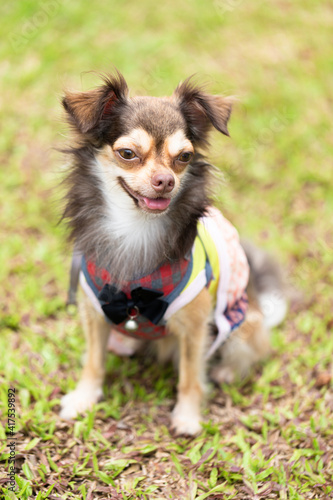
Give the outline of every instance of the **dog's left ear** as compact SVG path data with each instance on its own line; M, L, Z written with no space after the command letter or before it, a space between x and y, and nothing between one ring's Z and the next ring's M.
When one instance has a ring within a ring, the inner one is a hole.
M213 126L220 132L229 136L227 125L231 114L233 99L229 97L225 97L217 95L211 95L204 92L202 88L192 83L191 77L179 85L174 92L174 96L178 102L182 112L187 122L192 139L197 142L206 142L209 129Z
M93 133L99 129L99 125L104 121L110 117L115 106L121 102L125 101L128 94L128 88L124 77L117 71L115 75L109 75L104 78L104 85L90 91L84 92L67 92L62 101L63 107L67 113L69 122L82 134Z

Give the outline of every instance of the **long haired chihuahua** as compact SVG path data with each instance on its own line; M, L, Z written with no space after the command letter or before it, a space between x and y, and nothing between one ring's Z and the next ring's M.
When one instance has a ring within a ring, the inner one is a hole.
M74 134L73 143L67 151L72 160L67 182L66 205L63 216L69 226L71 239L75 245L75 255L72 273L72 298L75 291L75 275L80 267L80 283L83 289L80 311L88 346L82 377L74 391L63 397L61 417L70 419L90 408L101 398L108 346L117 352L130 354L151 342L156 350L157 362L163 362L171 358L178 364L179 377L177 401L171 417L171 425L177 434L194 435L200 431L200 410L204 389L206 361L213 355L220 360L213 369L212 378L218 382L230 382L237 376L244 376L253 364L269 352L269 328L283 320L286 310L278 271L266 254L249 244L240 244L236 230L211 203L212 179L213 168L203 155L208 145L208 134L213 127L223 134L229 135L227 126L232 106L231 98L208 94L189 79L178 86L171 97L130 97L123 75L117 73L106 77L99 88L86 92L67 92L63 100L63 105Z

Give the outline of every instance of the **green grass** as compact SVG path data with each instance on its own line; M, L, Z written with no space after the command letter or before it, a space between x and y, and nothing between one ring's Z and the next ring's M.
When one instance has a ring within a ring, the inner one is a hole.
M247 2L234 0L159 4L150 0L138 2L65 2L54 0L36 3L21 0L1 5L0 105L0 263L1 292L0 319L0 491L4 498L133 499L282 499L333 498L332 341L333 282L331 90L333 86L331 36L333 12L330 2L302 1ZM161 369L147 360L122 360L110 355L104 401L73 425L58 421L59 397L74 387L80 371L83 341L75 312L72 316L65 309L70 254L63 227L57 225L61 209L59 185L63 158L54 150L66 141L59 102L63 87L90 88L98 82L98 76L87 70L106 71L117 65L136 94L169 95L180 80L194 73L210 83L210 90L238 96L239 101L230 123L231 140L213 135L211 159L222 170L225 180L217 190L217 203L243 234L274 253L283 264L295 298L286 322L273 332L273 354L247 381L229 387L209 388L203 433L195 439L175 438L169 431L169 414L175 399L176 376L170 368ZM10 455L5 433L8 388L16 388L17 494L6 491L4 480Z

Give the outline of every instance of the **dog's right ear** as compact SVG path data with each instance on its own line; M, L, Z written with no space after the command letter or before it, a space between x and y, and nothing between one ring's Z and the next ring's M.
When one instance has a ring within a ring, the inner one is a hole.
M118 104L126 100L128 93L128 86L123 76L117 71L115 75L108 75L103 78L105 84L96 89L85 92L66 92L62 102L64 108L68 115L69 122L76 127L78 131L84 134L93 132L102 121L104 121L112 115L113 108Z

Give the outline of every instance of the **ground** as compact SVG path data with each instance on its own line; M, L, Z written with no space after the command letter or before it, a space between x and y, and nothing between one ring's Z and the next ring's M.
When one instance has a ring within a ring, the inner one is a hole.
M333 328L332 141L331 128L333 73L332 31L333 9L330 1L300 0L253 1L227 0L180 2L127 1L67 2L52 0L37 2L22 0L1 5L0 87L1 117L0 152L0 262L1 289L0 320L0 491L3 498L125 499L292 499L333 498L333 409L332 374ZM64 158L55 150L65 144L67 131L62 119L59 101L63 88L87 89L98 83L98 75L87 70L108 71L115 65L124 73L134 94L169 95L180 80L194 73L214 92L238 97L230 124L231 139L213 135L210 159L223 172L216 188L216 203L244 235L275 254L284 267L292 306L285 322L272 333L273 353L246 381L230 386L209 386L204 415L204 432L196 439L176 438L169 430L169 413L175 401L176 376L170 367L162 369L148 359L122 359L109 355L105 399L90 413L71 424L58 419L60 397L74 387L79 375L84 345L76 312L65 307L71 249L65 241L65 230L58 222L61 212L61 183ZM17 492L7 490L9 442L15 442ZM15 436L7 436L8 389L15 389Z

